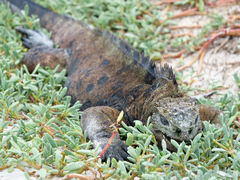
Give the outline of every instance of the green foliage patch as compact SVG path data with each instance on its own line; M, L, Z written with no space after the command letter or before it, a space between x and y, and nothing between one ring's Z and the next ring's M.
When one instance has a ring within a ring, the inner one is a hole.
M108 0L102 0L92 1L94 0L76 1L72 0L70 1L62 0L58 1L46 0L41 1L35 1L45 6L60 14L66 14L76 18L94 26L95 27L112 31L118 36L124 39L134 47L142 51L152 59L156 60L160 60L163 53L166 53L166 48L169 46L175 49L181 49L184 47L188 52L195 51L195 47L198 47L208 38L204 36L212 31L220 28L226 23L221 14L212 14L209 18L212 20L206 25L202 29L196 37L182 36L184 37L173 37L169 28L170 26L178 24L178 21L171 18L175 15L170 10L165 16L165 13L161 7L152 5L149 0L136 0L126 1L120 0L116 1ZM198 6L203 10L202 0L198 2L191 0L177 2L178 5L183 5L188 4Z
M6 169L10 172L17 168L24 170L26 179L36 175L32 169L39 169L37 178L44 179L52 175L61 176L73 173L82 173L86 171L93 175L96 173L98 177L113 179L133 179L137 177L144 179L169 179L174 176L179 180L183 177L201 179L239 179L240 161L240 124L235 119L240 116L240 95L236 97L229 93L213 101L206 99L199 99L200 103L215 105L223 111L221 118L221 128L204 121L204 130L192 140L191 145L187 145L183 142L180 144L172 140L173 145L177 148L177 152L168 152L165 141L161 143L162 148L160 150L150 129L152 124L148 123L145 127L140 121L136 121L134 128L124 125L120 130L121 136L125 137L128 145L128 151L130 155L129 162L118 162L114 160L104 163L96 159L98 154L86 137L80 126L80 120L81 112L79 111L80 103L78 102L71 106L69 97L65 95L67 90L63 86L65 79L65 71L57 72L57 68L53 70L36 67L33 73L29 73L25 66L19 64L26 50L22 46L20 35L13 29L20 26L26 26L30 28L40 29L37 17L28 17L25 11L22 17L13 14L0 3L0 82L0 169ZM37 0L44 5L48 4L51 8L60 13L67 13L92 24L95 26L114 31L135 46L149 54L158 54L168 41L168 37L159 35L165 30L165 25L159 25L157 30L153 25L160 16L162 12L153 9L154 17L150 16L144 12L151 7L148 1L127 1L121 0L117 1L107 0L96 1L56 0ZM135 17L144 13L144 21L140 21ZM239 85L239 79L236 74L235 79ZM170 21L165 24L173 23Z

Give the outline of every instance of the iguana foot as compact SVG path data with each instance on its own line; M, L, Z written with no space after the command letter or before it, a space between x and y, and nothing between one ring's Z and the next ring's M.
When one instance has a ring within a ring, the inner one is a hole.
M16 30L22 34L23 34L22 39L23 45L28 48L30 49L39 46L43 46L51 48L55 47L54 46L54 44L52 40L46 35L42 32L40 31L32 30L24 28L16 28Z
M81 120L82 127L85 131L87 133L87 137L93 142L94 146L95 147L99 147L101 152L102 151L108 142L110 138L114 132L114 128L110 125L112 125L117 122L116 121L119 114L119 111L113 108L106 106L97 106L95 107L91 107L85 110L82 115ZM104 154L102 158L103 161L107 160L107 158L111 158L110 159L114 158L118 160L127 160L128 155L127 150L127 146L120 139L119 135L117 134L114 138L107 150Z
M212 106L206 105L199 105L199 109L200 117L201 121L210 121L212 123L216 124L220 124L220 120L219 116L221 112L220 110Z
M24 56L23 61L22 59L23 64L25 64L30 72L32 72L35 68L37 64L39 64L43 67L49 67L53 69L58 65L60 66L59 71L63 70L67 67L67 63L70 59L71 53L71 51L67 49L57 48L53 48L54 44L48 37L48 36L43 33L39 31L36 31L23 28L17 28L16 30L19 32L23 34L22 40L25 47L29 48L29 50Z
M104 161L106 161L109 157L110 159L115 158L117 160L128 160L127 156L128 157L129 156L127 152L127 148L126 144L123 143L120 139L118 135L114 137L114 139L111 144L103 155L101 159ZM105 145L107 144L105 139L101 139L105 142L101 145L100 144L101 149L104 149ZM108 141L110 138L107 139L107 140Z

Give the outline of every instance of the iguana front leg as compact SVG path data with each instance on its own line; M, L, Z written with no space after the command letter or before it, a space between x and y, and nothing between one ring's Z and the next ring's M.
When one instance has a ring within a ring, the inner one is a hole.
M221 111L216 108L212 106L206 105L199 105L199 112L201 121L210 121L211 123L218 124L220 123L219 114L220 116Z
M93 142L94 146L95 147L99 146L101 151L102 151L110 138L114 132L114 127L110 126L115 123L119 114L119 111L113 108L106 106L97 106L95 107L91 107L85 110L82 115L81 120L82 127L85 132L87 133L87 137ZM127 160L127 146L120 139L119 135L117 134L114 138L112 142L103 156L102 159L105 160L108 158L114 158L118 160Z
M65 69L70 58L70 51L66 49L58 48L54 48L54 44L48 37L48 36L39 31L36 31L23 28L17 28L16 30L21 33L23 34L22 41L24 46L28 48L28 52L24 55L24 57L22 61L27 67L30 73L31 72L33 71L37 64L39 64L43 67L49 67L53 70L57 65L61 65L60 66L59 70Z

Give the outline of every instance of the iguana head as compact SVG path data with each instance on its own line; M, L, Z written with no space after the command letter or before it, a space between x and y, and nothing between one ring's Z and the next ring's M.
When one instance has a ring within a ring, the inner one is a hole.
M180 97L174 98L170 97L162 98L160 102L156 102L155 108L155 112L151 115L151 121L153 125L153 129L154 133L158 139L163 139L170 142L170 139L173 139L177 141L184 141L188 142L196 136L201 129L201 124L198 105L197 105L195 100L189 97Z
M185 95L179 91L177 82L174 74L171 68L167 65L163 66L157 73L159 74L158 78L155 83L152 87L153 90L149 99L148 98L148 103L151 104L152 112L151 121L153 125L153 131L159 142L164 138L168 145L171 144L169 139L173 139L177 141L183 141L188 142L196 136L198 132L202 129L199 112L199 108L195 99Z

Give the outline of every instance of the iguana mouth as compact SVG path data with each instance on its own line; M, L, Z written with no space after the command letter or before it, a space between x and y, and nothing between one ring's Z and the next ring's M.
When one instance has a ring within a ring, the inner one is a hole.
M164 134L162 134L162 136L165 141L167 145L167 148L168 150L176 152L177 150L177 148L171 143L171 139L173 139L173 138L170 137ZM186 143L184 144L190 145L191 143L191 141L187 140L188 141L185 140L182 141L174 139L175 141L179 144L180 144L184 141Z
M178 149L171 143L171 139L172 139L178 143L179 144L180 144L184 141L185 143L185 144L189 145L191 144L191 140L183 140L176 139L167 135L162 132L158 130L154 130L155 133L154 133L157 140L160 144L158 145L161 146L161 143L163 139L164 139L167 145L167 149L171 151L175 151Z
M171 141L171 139L175 140L176 142L180 144L181 143L184 141L187 145L191 144L191 141L189 140L181 140L175 139L165 134L163 134L164 140L167 141L172 144Z

